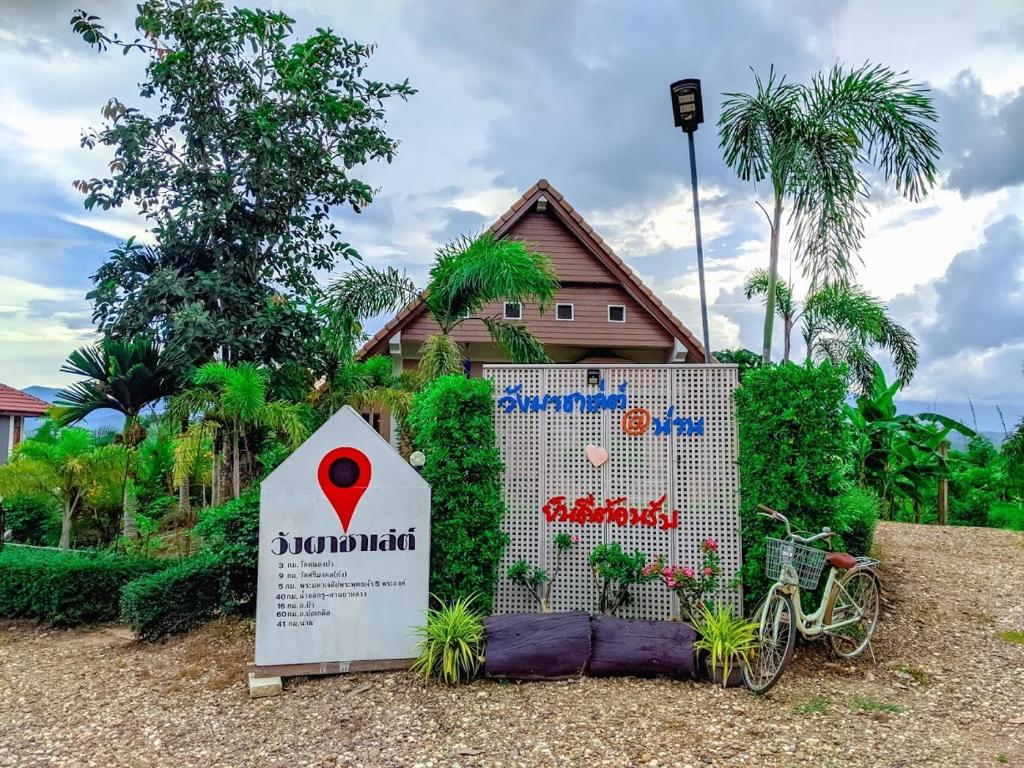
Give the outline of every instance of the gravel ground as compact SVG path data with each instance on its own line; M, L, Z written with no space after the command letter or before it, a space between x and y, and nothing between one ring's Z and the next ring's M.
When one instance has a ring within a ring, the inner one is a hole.
M766 697L667 680L593 679L553 683L503 684L485 681L459 688L425 687L406 672L289 680L283 697L249 701L242 671L252 654L252 625L247 622L217 622L201 631L157 647L136 643L122 627L54 632L24 623L5 624L0 631L0 766L552 766L819 766L823 768L1024 765L1024 645L1000 637L1007 631L1024 630L1024 533L884 524L878 531L885 584L885 608L872 659L838 663L822 645L801 645L786 678Z

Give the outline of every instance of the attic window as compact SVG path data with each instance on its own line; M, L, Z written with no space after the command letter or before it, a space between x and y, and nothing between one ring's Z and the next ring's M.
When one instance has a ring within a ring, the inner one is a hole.
M626 318L626 310L624 305L608 305L608 322L624 323Z
M566 304L556 304L556 319L562 321L570 321L574 320L574 305L570 303Z
M503 315L505 319L513 319L517 320L522 319L522 305L518 302L505 302Z

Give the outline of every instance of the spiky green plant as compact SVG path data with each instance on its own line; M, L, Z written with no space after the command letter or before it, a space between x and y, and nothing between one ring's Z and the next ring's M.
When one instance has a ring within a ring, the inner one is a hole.
M143 335L129 340L120 340L107 337L96 345L77 349L70 354L60 370L85 378L58 392L56 400L58 421L63 427L77 423L96 410L111 409L119 412L125 416L121 439L128 453L122 491L122 535L129 537L135 536L135 449L145 439L146 431L139 419L142 410L173 394L183 361L179 355L166 352L157 342Z
M454 685L470 681L477 673L482 662L482 650L484 635L482 619L473 609L474 596L459 599L448 605L428 609L426 613L427 623L415 629L415 633L421 638L417 645L418 656L411 669L423 675L425 681L436 680L445 684Z
M425 290L420 291L406 274L393 268L381 269L365 266L343 275L328 289L328 298L338 314L364 318L398 310L422 299L441 332L431 337L422 345L420 367L425 379L462 373L464 352L451 334L465 322L482 322L492 339L511 361L525 364L551 362L543 346L523 324L497 316L480 314L484 307L491 302L535 302L543 313L553 299L560 283L548 256L532 250L520 240L498 239L486 233L476 238L461 237L439 249Z
M758 647L757 624L734 614L728 606L717 604L711 609L704 603L700 603L695 619L694 627L700 637L694 644L694 648L708 652L711 668L722 668L722 682L723 688L727 683L731 667L735 661L747 665Z

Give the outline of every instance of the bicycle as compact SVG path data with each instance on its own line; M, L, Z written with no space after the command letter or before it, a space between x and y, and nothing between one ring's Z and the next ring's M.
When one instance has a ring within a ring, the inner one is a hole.
M774 582L754 613L753 620L758 626L759 646L751 663L743 665L744 684L754 693L765 693L777 683L794 652L797 630L806 640L827 636L834 651L843 658L854 658L868 648L877 622L880 604L880 581L875 569L878 561L868 557L855 557L843 552L828 552L808 545L825 539L830 547L832 532L827 526L818 534L805 536L793 531L789 521L784 515L764 505L758 505L759 514L784 523L786 527L786 539L767 538L765 573ZM816 589L826 561L830 567L820 605L809 615L802 610L800 589Z

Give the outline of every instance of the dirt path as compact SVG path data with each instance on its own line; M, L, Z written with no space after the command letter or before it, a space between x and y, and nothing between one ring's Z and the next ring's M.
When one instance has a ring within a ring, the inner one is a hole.
M0 766L517 766L809 766L855 768L862 766L1024 766L1024 646L1000 638L1001 633L1024 628L1024 534L982 529L952 529L888 524L878 530L888 598L875 649L877 662L837 663L822 646L799 646L795 665L772 695L758 699L744 692L669 681L625 679L523 684L480 683L456 689L426 688L404 673L289 681L284 697L249 701L241 670L252 654L251 624L222 621L190 636L156 647L134 643L124 630L49 631L22 624L6 625L0 633Z

